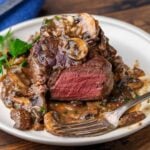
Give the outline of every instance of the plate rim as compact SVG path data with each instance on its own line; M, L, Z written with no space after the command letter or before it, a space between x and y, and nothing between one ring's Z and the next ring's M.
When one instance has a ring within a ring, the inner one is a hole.
M99 141L98 136L97 137L92 137L88 138L88 141L86 138L82 138L86 140L81 140L81 139L77 141L77 140L72 143L65 140L65 137L62 137L59 141L53 140L51 137L50 141L37 138L33 138L31 135L25 134L24 130L22 134L22 132L16 132L17 130L5 125L0 122L0 129L10 134L15 136L29 141L33 141L37 143L49 144L53 145L72 146L91 145L91 144L102 143L106 142L111 141L111 139L109 138ZM98 15L93 15L95 18L105 23L110 24L116 26L120 27L118 28L124 28L122 29L127 30L139 36L148 42L150 42L150 35L146 32L139 28L135 26L120 20L109 17L102 16ZM11 27L12 31L16 32L15 31L23 29L25 27L27 27L36 24L41 23L44 18L47 18L55 16L55 14L54 15L50 15L29 20L18 24ZM136 132L139 130L140 130L149 124L150 124L150 120L143 124L142 122L142 125L138 128L134 128L133 130L126 133L122 135L117 136L112 139L113 140L119 139L123 137L127 136ZM10 28L10 27L0 32L0 34L3 34L7 32ZM69 15L77 15L75 14L66 14ZM61 14L56 14L56 15L60 15Z

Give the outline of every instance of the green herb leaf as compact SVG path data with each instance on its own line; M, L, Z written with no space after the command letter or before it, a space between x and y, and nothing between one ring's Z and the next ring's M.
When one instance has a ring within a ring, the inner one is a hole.
M42 114L43 116L46 112L46 109L43 105L40 109L40 111Z
M59 16L55 16L55 18L56 20L60 20L62 18Z
M7 39L12 39L12 38L13 33L12 33L10 28L4 37L5 41Z
M4 48L4 37L0 35L0 49L1 53Z
M10 47L9 52L13 57L17 57L26 53L32 46L32 45L25 42L19 39L14 39L16 40L12 40L10 44Z
M14 58L15 58L26 53L32 46L32 45L25 42L19 39L14 39L11 30L10 30L4 35L0 35L0 74L3 74L3 70L9 68L10 66L9 60L13 57ZM26 66L26 62L24 62L23 61L22 66ZM8 54L9 52L11 55L10 57Z
M53 20L51 19L45 19L44 21L44 25L48 25L52 24Z
M0 35L0 44L2 44L4 40L4 37Z
M0 64L0 74L3 74L3 66L4 65Z
M3 74L3 65L6 63L7 59L7 55L4 55L0 57L0 74Z
M26 67L28 64L26 60L24 60L21 64L20 63L21 67Z
M3 63L5 60L6 62L7 56L8 55L4 55L0 57L0 63Z
M11 40L13 39L11 30L10 30L4 35L0 35L0 49L1 53L5 53L5 50L8 49L9 45Z

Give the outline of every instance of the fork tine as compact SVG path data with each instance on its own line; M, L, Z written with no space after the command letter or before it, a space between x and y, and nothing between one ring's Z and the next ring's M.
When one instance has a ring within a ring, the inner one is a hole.
M84 121L80 123L73 123L63 124L59 124L60 126L65 128L66 126L67 128L70 127L74 128L72 127L82 126L94 123L98 121L98 119L89 119L91 120ZM56 125L57 127L59 126L57 125Z
M82 133L77 132L74 134L70 134L65 136L76 137L86 137L97 136L105 134L113 130L114 129L109 129L111 130L106 130L104 131L98 130L86 132L82 132Z
M92 136L96 134L100 134L99 135L106 133L106 131L101 131L101 129L95 129L88 131L84 131L78 132L68 133L68 136L79 136L77 137L84 136ZM67 135L67 134L66 133L66 135Z
M70 132L65 132L64 134L67 136L71 136L78 137L83 136L81 137L86 136L94 136L98 135L96 136L104 134L112 130L113 130L113 128L109 128L109 130L103 130L100 128L93 129L93 128L90 130L82 131L80 131L76 132L78 131Z
M92 127L92 129L95 128L101 128L101 130L106 129L105 127L99 127L99 125L98 124L94 125L94 124L91 126L86 126L75 128L70 128L66 129L68 128L62 129L55 129L58 131L69 132L69 133L77 131L75 132L77 132L90 130Z
M91 124L87 126L87 125L71 128L56 128L56 132L59 134L62 134L68 136L90 136L98 134L100 135L105 133L108 132L108 131L113 129L113 127L110 123L109 124L107 120L103 119L103 121L99 121L95 124Z
M70 127L71 126L59 127L55 129L57 130L61 130L67 132L77 131L80 130L80 131L87 130L91 128L97 128L98 127L102 129L105 129L106 126L103 124L107 122L106 121L102 120L104 121L97 121L84 125L80 126L76 126Z
M75 128L80 127L84 126L82 127L94 124L98 122L98 120L96 119L93 120L84 122L85 123L81 123L67 124L63 124L55 125L55 128L59 129L63 129L68 128L66 129L71 128Z

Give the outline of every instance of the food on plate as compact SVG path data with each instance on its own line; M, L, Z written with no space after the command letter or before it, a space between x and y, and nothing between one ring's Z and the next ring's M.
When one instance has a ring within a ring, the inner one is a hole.
M107 37L105 36L100 23L90 15L86 13L82 13L73 16L71 15L63 15L55 16L52 18L44 20L40 29L39 33L36 33L30 37L28 43L19 39L14 38L10 30L6 35L0 37L0 88L0 97L5 105L7 107L11 109L10 117L11 116L15 123L14 127L23 130L27 130L31 129L36 130L42 130L46 129L49 132L56 135L58 134L55 130L55 125L62 124L79 122L83 122L86 120L99 117L105 112L114 110L127 102L132 100L139 95L139 91L145 86L145 82L140 78L145 76L145 72L136 65L132 69L123 62L122 57L117 54L117 50L110 45ZM140 105L138 105L125 114L120 120L120 127L135 123L145 118L145 114L140 109Z

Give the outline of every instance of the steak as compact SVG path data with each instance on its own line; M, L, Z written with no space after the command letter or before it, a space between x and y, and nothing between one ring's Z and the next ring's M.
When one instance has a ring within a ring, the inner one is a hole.
M114 80L113 79L112 67L110 63L104 58L100 56L93 58L85 63L81 65L71 67L62 71L60 75L53 86L50 82L49 84L52 99L63 100L99 100L103 98L108 95L111 91L113 87Z
M58 46L58 40L55 40L51 38L46 38L42 37L38 42L34 44L33 48L31 50L30 56L28 58L29 67L29 71L32 81L35 85L36 88L37 86L38 93L45 93L46 89L47 90L46 86L46 82L48 77L48 69L46 68L50 67L49 68L55 65L56 59L55 57L57 52Z
M96 100L101 99L108 95L112 89L113 83L118 81L124 74L125 70L124 64L122 61L121 57L117 56L116 50L108 44L108 40L99 26L97 21L91 16L87 14L80 14L76 17L61 16L60 19L54 17L54 19L46 20L41 28L40 32L40 36L39 40L35 43L28 58L30 74L34 89L37 95L44 97L47 92L50 92L52 99L65 100ZM82 28L82 32L77 31ZM66 25L69 28L65 28Z
M25 72L29 72L29 76L31 76L32 81L35 86L36 88L37 86L38 93L46 93L47 90L46 83L52 72L56 69L60 69L72 66L73 65L81 64L81 61L77 61L73 60L70 58L64 53L62 53L63 47L63 43L60 39L49 37L45 37L41 32L41 37L39 41L35 43L31 50L31 52L28 58L29 69Z

